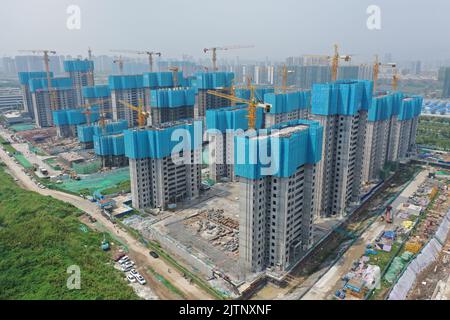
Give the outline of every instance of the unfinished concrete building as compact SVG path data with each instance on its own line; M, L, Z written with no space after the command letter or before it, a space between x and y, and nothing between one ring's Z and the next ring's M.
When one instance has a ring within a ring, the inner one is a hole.
M209 178L215 181L227 180L232 181L236 181L234 161L235 136L240 133L248 129L248 105L239 105L224 108L207 110L206 115L206 126L208 135L209 147ZM263 108L257 108L256 129L263 128Z
M307 119L309 116L311 105L311 91L296 91L298 92L280 93L266 93L264 96L264 103L270 105L270 111L265 114L264 127L269 128L277 124L288 121L300 119Z
M93 61L87 60L82 60L78 59L76 60L68 60L64 61L64 70L69 76L72 82L75 92L74 94L75 98L75 106L80 107L85 104L84 99L82 92L82 88L86 86L94 86L94 65Z
M128 165L128 159L125 155L125 150L124 135L122 132L117 134L103 135L94 135L93 142L94 148L96 155L100 157L102 163L102 167L122 167Z
M414 96L412 97L407 97L403 98L400 107L398 118L398 149L397 156L399 160L404 160L416 154L416 137L417 131L418 119L420 115L423 102L423 98L418 96Z
M113 118L114 121L127 120L128 124L130 128L138 125L137 111L131 109L120 102L122 100L136 107L139 106L140 101L146 107L147 103L145 99L145 89L143 83L143 75L111 75L108 80L109 82L109 87L111 91L111 99ZM144 106L144 110L148 110Z
M240 266L243 272L256 272L263 271L269 268L276 271L283 271L294 266L310 247L313 241L313 232L312 225L316 203L315 196L317 173L316 166L320 162L322 142L322 128L318 122L306 120L295 120L269 130L259 130L257 134L240 136L236 138L236 174L239 178L239 182L241 190L240 205L239 240L239 252ZM265 153L260 151L266 148L270 144L270 163L263 158Z
M150 108L150 124L153 126L158 126L164 123L193 118L194 117L195 89L175 88L173 89L167 89L151 90Z
M210 73L198 73L195 77L195 84L198 91L197 96L197 100L195 105L194 114L195 118L203 118L206 114L206 110L230 106L231 102L227 99L206 93L211 90L223 93L229 94L233 78L234 80L234 73L224 72L212 72Z
M80 144L86 149L92 149L94 146L94 136L110 135L114 135L122 133L128 128L128 122L125 120L121 120L116 122L107 122L103 125L101 124L81 125L77 126L77 134Z
M85 104L90 105L95 104L99 109L102 118L107 119L113 119L112 107L111 98L111 92L108 85L97 85L93 86L83 87L82 91L82 95L84 99Z
M40 72L19 72L18 75L19 81L23 96L24 110L24 111L28 113L33 120L34 118L34 112L33 105L32 94L30 90L29 81L31 79L37 79L41 78L42 79L46 78L46 73L47 72L44 71ZM53 79L53 73L50 73L50 75Z
M37 127L41 128L53 126L52 111L56 110L69 109L75 108L75 91L73 88L72 82L70 78L51 78L51 89L54 100L54 110L51 109L51 99L47 79L40 78L38 79L30 79L29 82L30 91L32 95L33 109L35 122Z
M372 99L372 91L373 83L369 81L339 81L334 83L320 84L313 85L312 94L312 118L319 121L323 128L323 142L322 161L319 163L318 192L315 198L319 205L317 215L322 216L343 215L351 205L359 203L363 176L363 165L367 118L367 111Z
M82 109L68 109L64 110L60 110L54 111L52 113L54 125L56 126L57 132L57 136L61 138L76 137L78 133L77 130L77 126L88 123L87 116ZM94 122L98 121L99 117L99 113L97 108L93 108L92 112L89 116L89 121Z
M185 200L193 199L199 196L201 181L201 166L202 122L190 120L167 123L158 127L151 127L129 130L125 130L125 153L129 160L132 199L133 207L138 209L155 208L165 209L176 205L176 203ZM180 143L178 133L183 137L182 148L177 150ZM181 156L183 159L177 158Z

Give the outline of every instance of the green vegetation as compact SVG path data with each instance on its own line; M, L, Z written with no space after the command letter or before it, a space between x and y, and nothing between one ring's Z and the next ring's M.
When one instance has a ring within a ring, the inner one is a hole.
M123 191L127 193L130 192L131 192L130 180L127 180L120 182L115 186L110 188L104 189L100 192L104 195L108 195L121 192Z
M0 299L135 299L136 297L132 289L125 282L121 273L113 268L109 254L102 251L99 246L104 235L91 231L83 232L78 216L82 213L77 209L66 203L19 188L2 169L0 176ZM81 271L81 290L69 290L66 285L68 277L67 268L72 265L78 265Z
M450 118L436 117L424 116L419 117L419 123L417 133L417 144L431 148L437 150L450 151Z

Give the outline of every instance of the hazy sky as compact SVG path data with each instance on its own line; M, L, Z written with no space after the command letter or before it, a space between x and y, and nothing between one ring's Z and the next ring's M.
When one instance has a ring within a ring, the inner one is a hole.
M180 58L183 53L198 57L205 56L202 48L219 45L254 45L254 48L221 52L221 57L233 58L238 55L242 58L268 59L282 59L286 57L306 53L329 54L334 43L340 43L342 53L356 54L362 57L390 52L398 59L450 59L450 1L445 0L228 0L41 0L0 0L0 55L17 53L18 49L53 49L62 54L87 54L87 47L91 46L95 54L108 53L110 49L149 49L160 50L166 58ZM369 5L378 5L381 10L381 30L369 30L366 25L368 15L365 11ZM68 5L78 5L81 10L81 30L70 30L65 26L69 16L66 12Z

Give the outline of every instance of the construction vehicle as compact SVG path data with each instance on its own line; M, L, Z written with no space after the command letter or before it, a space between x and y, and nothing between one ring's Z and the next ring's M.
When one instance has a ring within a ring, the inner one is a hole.
M337 79L339 65L339 61L342 60L346 62L350 62L352 58L352 55L342 55L339 53L339 49L337 44L335 44L334 47L334 53L332 56L322 55L306 55L304 56L311 57L321 57L331 61L331 63L332 81L336 81Z
M236 97L232 95L221 93L213 90L209 90L206 92L215 96L227 99L231 101L237 102L239 103L248 104L248 129L256 129L256 108L260 107L264 109L265 113L270 111L270 105L263 103L256 98L254 92L255 89L253 85L250 85L250 99L248 100Z
M123 100L119 100L120 104L121 103L132 110L136 111L138 116L138 126L141 128L145 127L147 119L150 115L150 113L146 111L144 111L144 107L143 104L142 99L139 99L139 105L137 106L135 106Z
M217 47L205 48L203 49L204 53L208 53L206 52L210 51L212 52L212 69L213 71L217 71L218 70L217 65L217 50L228 50L237 49L248 48L252 48L255 46L249 45L245 46L233 46Z
M38 53L42 53L44 62L47 81L48 90L50 98L49 100L50 104L50 110L58 110L57 105L57 99L55 90L53 90L52 85L50 72L49 59L49 54L56 54L56 51L52 50L19 50L19 52L26 52L35 54Z
M159 57L161 56L161 52L148 51L130 50L111 50L111 52L122 53L128 53L132 54L143 55L144 54L148 56L149 67L149 71L152 72L153 72L153 56L155 55Z
M382 64L378 59L378 55L375 55L375 61L373 67L373 81L374 85L373 88L373 92L375 95L377 88L377 83L379 75L381 68L386 68L384 67L393 68L396 70L396 63L392 63ZM392 88L392 90L394 91L398 90L397 89L396 83L395 85L393 81ZM394 73L394 77L393 80L396 76Z

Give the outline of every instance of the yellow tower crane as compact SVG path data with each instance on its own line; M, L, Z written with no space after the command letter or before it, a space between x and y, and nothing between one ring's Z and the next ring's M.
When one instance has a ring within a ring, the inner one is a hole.
M212 52L212 69L213 71L217 71L218 70L217 65L217 50L228 50L237 49L248 48L252 48L255 46L251 45L248 45L244 46L233 46L217 47L205 48L203 49L204 53L208 53L206 52L210 51Z
M52 85L50 72L49 59L49 54L56 54L56 51L50 50L19 50L19 52L26 52L35 54L39 53L43 54L43 58L44 62L47 81L47 84L49 93L50 109L52 110L56 110L58 109L57 105L57 101L56 92L53 90Z
M332 81L336 81L337 79L339 65L339 61L342 60L346 62L350 62L352 58L352 55L342 55L339 53L339 49L337 44L335 44L334 47L334 53L332 56L322 55L305 55L305 57L320 57L325 58L330 61L331 61L331 65Z
M122 100L119 100L120 104L121 103L130 109L136 111L138 115L138 126L141 128L145 127L147 118L150 116L150 113L146 111L144 111L144 106L142 100L143 99L139 99L139 105L137 106L135 106L126 101Z
M87 109L81 113L86 114L87 118L87 124L90 125L91 121L91 116L92 112L91 107L95 106L96 105L100 105L100 111L99 122L102 127L104 127L105 117L104 112L103 105L105 101L109 101L111 99L107 99L99 98L98 101L87 104L82 105L80 106Z
M151 72L153 72L153 56L155 55L159 57L161 56L161 52L150 51L145 50L139 51L141 50L111 50L111 52L121 53L125 53L141 55L146 55L148 56L149 70Z
M250 87L250 100L240 98L227 94L226 94L212 90L209 90L206 92L215 96L227 99L236 102L241 103L248 104L248 129L256 129L256 108L260 107L264 109L265 113L270 111L270 105L266 105L260 102L255 98L254 91L254 87L252 84Z
M398 76L396 72L397 71L396 67L397 67L396 63L389 63L383 64L379 62L378 55L375 55L375 59L373 67L373 81L374 85L373 88L373 92L375 95L377 88L377 84L381 68L392 68L394 69L394 73L392 83L392 90L395 91L397 90L398 80Z

